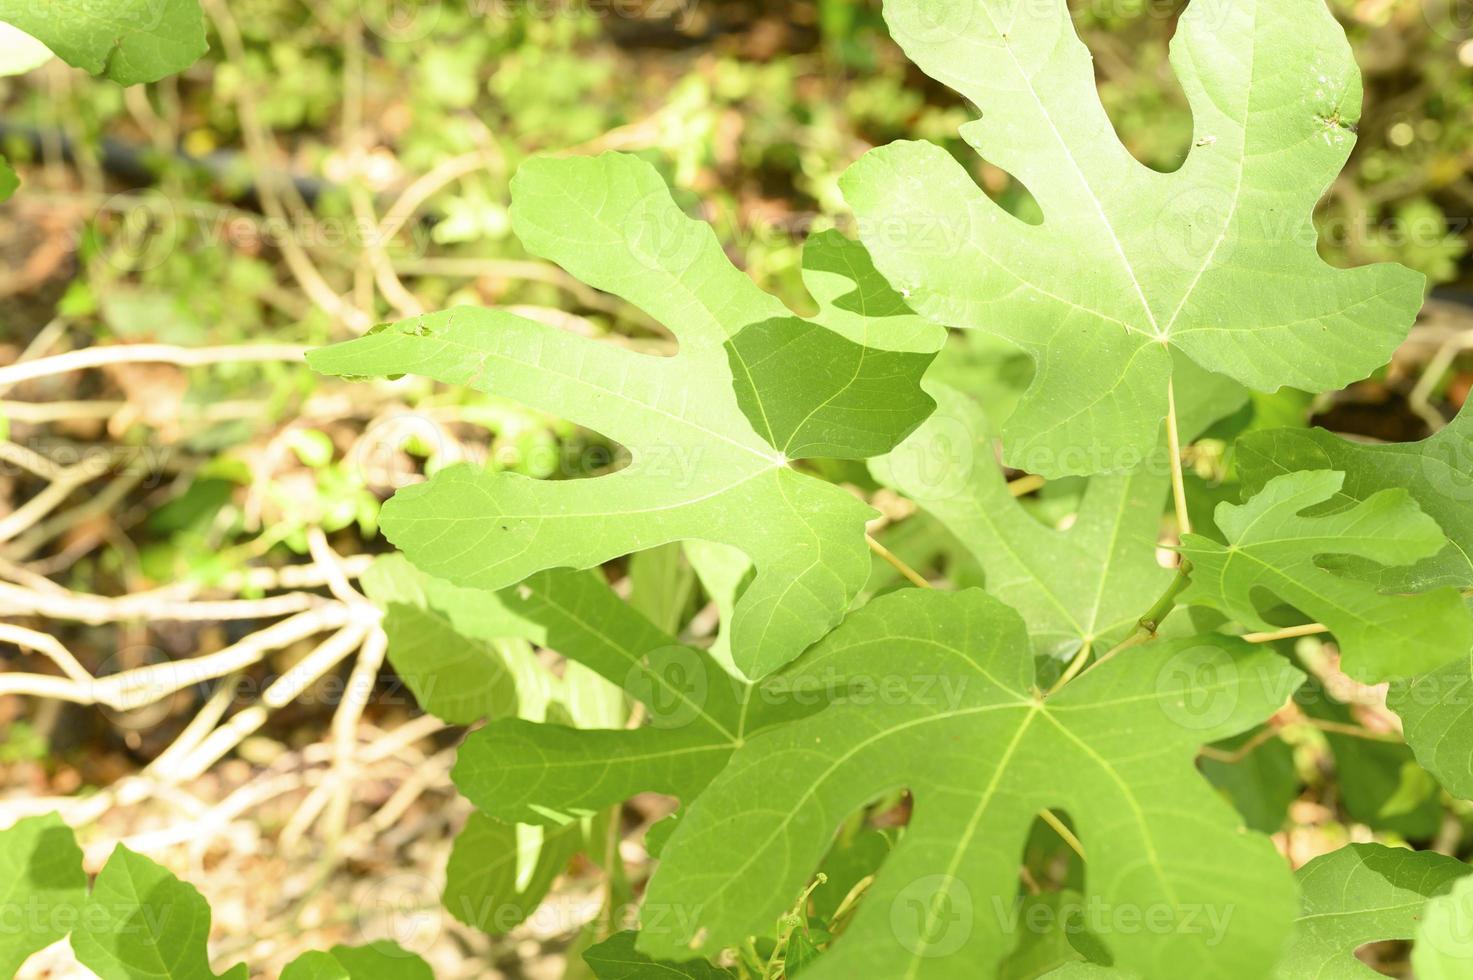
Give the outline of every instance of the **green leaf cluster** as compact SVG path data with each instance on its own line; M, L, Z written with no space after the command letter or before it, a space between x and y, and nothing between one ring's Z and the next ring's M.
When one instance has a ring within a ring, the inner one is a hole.
M1170 59L1193 111L1194 145L1180 169L1163 174L1136 161L1115 135L1064 0L885 0L889 29L915 64L977 109L962 138L1027 188L1042 219L1028 222L984 194L963 162L931 143L895 143L867 153L842 180L860 241L829 231L808 239L803 270L816 312L799 317L737 270L708 225L683 213L650 163L621 154L531 160L513 181L511 222L527 249L649 314L669 335L647 343L586 336L499 310L463 308L414 318L310 355L319 372L356 378L415 374L501 396L597 432L628 451L623 465L591 477L535 479L464 464L400 492L384 507L383 530L404 556L383 561L366 585L385 611L391 662L426 708L459 725L486 719L462 745L453 778L477 809L451 860L446 902L464 920L501 932L536 904L576 849L594 853L620 900L642 895L639 930L615 931L583 957L598 977L1320 976L1349 972L1355 947L1379 939L1417 939L1413 962L1432 976L1466 967L1461 860L1374 844L1345 847L1292 872L1270 841L1299 785L1285 731L1326 730L1350 815L1381 831L1426 841L1437 794L1473 796L1466 690L1473 633L1467 420L1417 445L1367 447L1303 427L1248 392L1333 391L1377 371L1404 337L1422 299L1422 277L1396 266L1333 269L1317 254L1312 209L1354 146L1362 84L1342 31L1321 0L1194 1L1179 21ZM678 812L646 835L659 864L649 882L628 882L606 832L624 800L649 791L676 798ZM1354 714L1325 693L1329 663L1365 684L1388 682L1408 742L1356 749ZM547 671L535 648L559 653L561 673ZM1333 657L1294 648L1307 635Z
M199 891L150 859L119 844L90 884L81 852L70 828L55 814L23 819L0 833L0 871L4 871L3 907L7 925L0 933L0 974L12 977L32 954L68 936L76 960L100 980L243 980L251 974L244 962L218 974L213 970L208 945L211 933L211 910ZM391 942L382 941L359 947L338 946L326 952L305 952L282 972L284 980L430 980L432 974L424 961Z

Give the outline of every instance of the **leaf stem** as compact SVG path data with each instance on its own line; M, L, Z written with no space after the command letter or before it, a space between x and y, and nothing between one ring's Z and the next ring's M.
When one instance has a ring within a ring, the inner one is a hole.
M1187 504L1181 458L1181 448L1174 391L1174 381L1168 380L1168 413L1166 419L1169 457L1174 505L1180 535L1190 534L1192 530Z
M1132 633L1098 659L1091 667L1096 667L1123 651L1154 639L1165 619L1175 607L1177 599L1190 583L1191 563L1184 558L1178 567L1175 577L1166 590L1138 621Z
M927 589L933 589L933 585L901 559L890 551L872 536L866 534L866 539L871 551L887 562L909 581L916 586Z
M1047 692L1045 696L1051 695L1067 684L1083 669L1089 658L1093 643L1087 641L1081 645L1079 650L1069 664L1065 671Z
M1379 732L1362 726L1305 716L1298 721L1323 732L1374 741L1398 743L1404 741L1404 737L1394 732Z
M1282 735L1284 731L1299 723L1327 733L1380 742L1395 743L1404 742L1404 737L1392 732L1379 732L1360 726L1300 715L1291 721L1280 723L1270 723L1234 750L1228 751L1205 746L1198 752L1201 757L1231 765L1239 763L1264 743Z
M1323 634L1330 630L1325 625L1317 623L1311 623L1270 632L1248 633L1240 638L1249 643L1266 643L1286 639Z
M1086 860L1085 853L1082 843L1078 838L1058 816L1048 809L1044 809L1039 812L1039 817L1060 836L1060 837L1082 860Z
M1158 632L1161 624L1175 607L1176 601L1180 595L1190 584L1191 563L1184 559L1179 564L1176 575L1164 593L1138 621L1137 628L1153 635Z

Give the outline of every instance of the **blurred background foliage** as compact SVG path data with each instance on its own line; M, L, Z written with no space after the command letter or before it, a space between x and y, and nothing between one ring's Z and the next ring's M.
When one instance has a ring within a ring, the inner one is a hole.
M954 150L987 192L1024 217L1034 205L1023 187L973 154L955 134L970 112L956 95L920 74L887 36L876 0L240 0L209 2L210 54L179 76L126 90L55 63L0 81L0 149L22 175L23 187L0 211L0 360L124 342L199 348L262 343L317 345L414 312L464 304L504 306L609 341L658 352L672 344L663 326L523 252L509 226L509 184L520 162L537 153L637 152L661 168L688 209L713 224L734 260L799 311L812 309L798 278L801 243L810 232L852 226L836 178L868 148L901 138L932 139ZM0 393L0 436L61 459L107 455L106 483L82 485L48 518L0 542L0 561L83 593L125 595L183 583L234 584L248 567L296 562L320 528L344 556L378 553L377 506L395 489L460 460L548 479L588 476L620 465L620 446L493 397L414 380L353 386L314 377L299 362L243 362L227 356L203 367L129 363L42 378ZM1230 436L1251 426L1322 424L1375 439L1418 439L1462 406L1473 372L1473 227L1473 17L1455 0L1332 0L1366 76L1366 105L1353 158L1318 210L1322 254L1337 265L1397 260L1427 274L1433 298L1405 351L1378 377L1335 396L1263 395L1196 449L1197 500L1233 498ZM1070 0L1078 26L1094 54L1104 104L1133 153L1158 170L1178 166L1189 147L1190 119L1166 55L1182 0ZM29 792L69 793L104 785L150 758L188 721L189 711L127 724L0 701L5 771ZM1283 848L1304 858L1323 849L1303 834L1343 838L1357 820L1387 834L1438 835L1442 819L1435 793L1401 754L1383 761L1385 799L1344 804L1326 778L1329 746L1315 732L1271 744L1255 764L1274 770L1277 813L1307 783ZM87 663L107 662L127 637L176 657L219 648L260 624L172 624L152 630L135 624L54 627ZM978 334L956 339L937 371L969 373L966 385L1002 411L1026 381L1028 365ZM937 526L879 494L894 551L963 585L978 579ZM289 746L320 738L326 713L306 706L281 713L268 734ZM1067 520L1079 487L1066 481L1027 498L1042 521ZM39 492L30 473L0 470L0 519ZM861 467L830 473L876 494ZM247 762L270 760L275 749L247 742ZM895 586L890 567L877 565L874 590ZM700 606L687 594L673 624Z

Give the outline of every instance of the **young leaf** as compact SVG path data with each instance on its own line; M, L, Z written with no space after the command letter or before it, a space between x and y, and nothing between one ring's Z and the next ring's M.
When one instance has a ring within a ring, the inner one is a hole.
M419 957L404 950L395 943L385 940L358 947L337 945L326 951L313 951L301 955L286 967L281 976L281 980L434 980L434 976L428 965Z
M587 283L622 296L668 324L681 343L678 356L663 358L619 349L498 311L466 308L418 318L310 355L312 366L325 373L357 377L413 373L502 395L596 430L624 445L634 457L627 469L588 480L538 481L462 466L399 493L383 510L383 530L421 569L459 584L497 590L550 567L586 568L637 551L686 538L737 546L750 556L758 572L737 603L732 629L740 668L756 678L784 664L836 623L865 580L870 561L863 530L871 511L843 490L790 469L788 460L811 452L856 459L889 449L919 424L932 407L917 383L941 342L940 331L906 311L858 258L859 246L825 235L809 244L810 277L823 308L815 320L802 322L730 264L710 227L680 213L654 168L633 157L609 154L595 158L537 159L522 166L513 185L515 227L529 249L560 264ZM847 255L854 272L847 295L834 286L834 268ZM854 309L878 311L860 320Z
M152 82L187 68L208 50L203 13L197 0L93 0L87 3L50 4L23 0L0 0L0 21L14 25L39 40L69 64L123 85Z
M1309 862L1297 872L1302 906L1293 943L1274 975L1285 980L1303 980L1310 977L1369 978L1381 976L1357 960L1354 951L1372 941L1412 939L1428 898L1448 893L1459 879L1473 869L1458 860L1431 852L1417 852L1374 844L1351 844Z
M0 833L0 910L8 910L10 918L0 930L0 976L13 977L29 956L64 937L76 919L87 892L87 878L82 865L83 856L72 833L57 814L25 818Z
M655 961L635 949L636 932L624 931L615 934L603 942L584 951L583 957L598 980L652 980L657 977L672 980L728 980L737 976L734 972L700 961L681 963Z
M496 594L461 588L423 574L399 554L379 558L362 578L365 594L384 609L383 627L388 639L388 656L398 676L409 686L423 709L452 724L467 724L489 717L542 717L547 700L546 673L524 641L539 636L540 627L510 612Z
M1166 409L1173 350L1261 392L1288 385L1312 391L1335 390L1383 365L1404 336L1422 302L1423 276L1398 266L1334 269L1318 258L1312 210L1351 152L1361 105L1361 80L1343 31L1321 0L1262 0L1191 4L1180 19L1170 58L1194 115L1194 146L1180 170L1159 174L1134 159L1115 134L1100 101L1091 54L1074 32L1067 3L885 0L891 33L921 69L978 106L979 116L961 134L982 155L1023 182L1043 210L1042 225L1029 225L1003 211L947 152L930 143L898 142L868 153L841 182L875 263L918 313L943 324L996 332L1025 350L1038 365L1035 380L1003 433L1007 464L1047 476L1129 471L1152 450Z
M1322 430L1278 429L1248 434L1237 441L1237 463L1246 494L1255 492L1274 477L1301 470L1334 469L1345 472L1345 483L1326 507L1350 507L1386 490L1404 489L1424 512L1435 520L1449 541L1437 554L1406 566L1386 566L1352 559L1342 562L1342 570L1388 591L1417 591L1442 587L1466 589L1473 585L1473 453L1473 409L1465 408L1451 424L1423 442L1373 446L1342 439ZM1473 800L1473 666L1465 656L1409 680L1392 684L1387 704L1403 718L1405 738L1419 760L1451 793Z
M147 858L119 844L99 874L70 939L77 959L104 980L218 980L210 967L207 947L211 917L207 902L194 887ZM230 980L244 980L249 971L242 963L220 976Z
M535 911L582 844L582 826L576 822L555 828L501 823L478 812L471 815L461 833L456 837L446 868L446 880L442 904L457 920L492 935L503 935L523 922Z
M1373 445L1345 440L1321 429L1274 429L1245 435L1237 441L1237 464L1245 495L1254 494L1275 477L1302 470L1336 470L1345 473L1345 483L1328 504L1328 508L1347 508L1387 489L1404 489L1424 512L1435 520L1448 539L1446 546L1432 556L1409 565L1388 567L1363 562L1350 568L1385 591L1414 592L1445 586L1466 589L1473 585L1473 471L1473 408L1465 408L1455 421L1425 441L1401 444Z
M1303 676L1271 653L1220 635L1159 642L1104 662L1047 699L1036 693L1025 625L1016 613L984 593L905 590L872 601L771 683L775 691L837 690L842 695L820 713L750 738L677 826L647 892L640 948L654 958L687 958L740 943L772 921L804 886L843 817L885 792L907 787L915 799L911 822L842 936L805 977L990 977L1016 942L994 907L1018 893L1018 860L1036 814L1045 807L1066 810L1087 851L1086 899L1154 916L1157 930L1103 935L1116 965L1149 977L1243 977L1265 975L1282 948L1293 906L1292 881L1268 840L1251 834L1194 769L1199 745L1242 731L1272 713ZM854 692L889 691L887 697L856 699Z
M1308 517L1303 513L1332 499L1344 483L1344 474L1332 471L1305 471L1274 478L1244 505L1221 504L1215 518L1228 541L1227 546L1201 535L1184 535L1180 551L1192 563L1191 584L1180 600L1209 606L1254 629L1273 630L1254 604L1255 593L1263 589L1330 628L1340 646L1345 673L1368 683L1421 673L1467 653L1473 642L1473 620L1452 588L1413 596L1385 595L1363 582L1327 571L1316 562L1321 555L1349 555L1391 565L1405 565L1438 553L1447 541L1435 522L1421 511L1404 490L1380 491L1350 509Z

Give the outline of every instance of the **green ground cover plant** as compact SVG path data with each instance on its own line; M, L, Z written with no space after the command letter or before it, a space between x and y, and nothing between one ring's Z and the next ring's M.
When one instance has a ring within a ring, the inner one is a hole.
M812 314L801 317L738 268L709 224L683 212L657 168L639 154L545 155L523 162L510 186L509 225L527 251L644 314L674 340L673 351L640 351L505 309L465 306L401 318L307 355L316 373L355 382L411 375L504 398L592 432L620 449L619 462L577 479L546 479L464 462L394 494L378 523L398 553L377 558L361 585L381 616L388 661L427 713L471 729L458 748L454 784L476 808L450 856L442 900L455 919L500 934L529 918L576 853L608 876L608 919L580 952L596 978L1306 977L1376 975L1355 956L1368 942L1407 941L1418 977L1473 976L1471 866L1436 850L1351 842L1294 870L1272 843L1295 791L1286 726L1330 733L1347 804L1415 839L1418 809L1473 795L1472 665L1473 425L1468 412L1423 442L1373 445L1271 421L1276 392L1331 393L1379 371L1406 337L1424 300L1425 276L1395 263L1339 268L1320 256L1313 211L1355 147L1363 83L1345 35L1323 0L1194 0L1178 22L1170 60L1192 111L1191 148L1175 170L1153 170L1120 143L1097 88L1094 62L1062 0L884 0L890 33L919 68L973 107L962 140L1025 187L1038 214L1021 218L980 187L958 156L932 141L898 141L868 152L839 181L856 230L809 235L800 264ZM51 815L0 832L0 897L28 913L0 934L0 974L62 937L101 978L214 977L206 950L211 915L198 891L122 846L89 884L72 831ZM0 4L0 12L88 71L140 82L188 63L197 9L167 4L153 34L100 18L61 34ZM391 943L304 954L283 977L430 976L426 963ZM651 792L679 802L644 838L658 865L647 883L625 879L616 848L622 804ZM1386 685L1402 738L1363 737L1327 679ZM1222 494L1194 466L1214 447L1237 482ZM720 624L700 636L687 629L696 593L714 604ZM1010 377L978 364L979 351L1016 365Z

